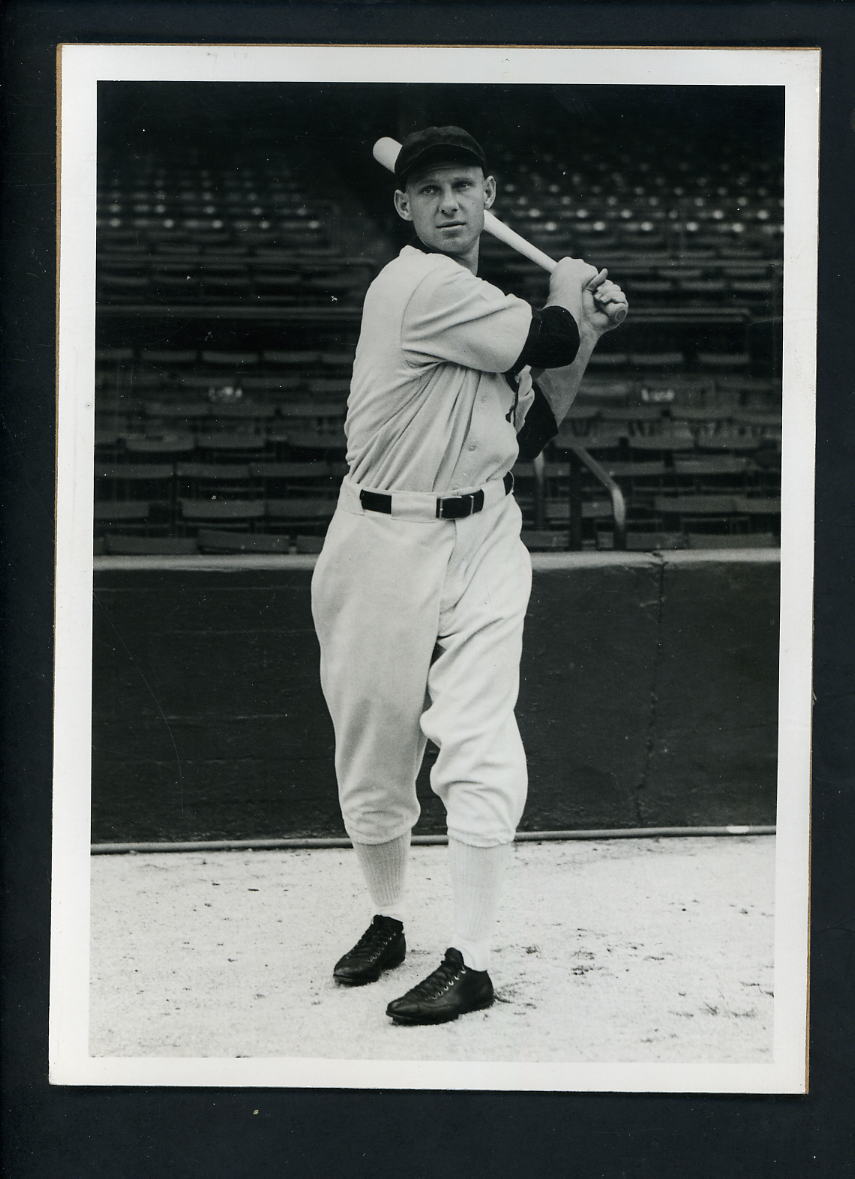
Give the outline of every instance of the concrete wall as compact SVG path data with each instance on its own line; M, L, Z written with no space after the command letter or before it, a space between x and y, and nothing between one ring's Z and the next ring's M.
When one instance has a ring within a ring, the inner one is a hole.
M529 759L530 793L523 829L545 829L775 822L776 727L779 564L774 553L643 555L546 555L534 558L534 586L527 626L518 717ZM93 718L93 837L95 841L215 839L341 834L332 764L332 731L317 681L317 647L309 610L310 558L197 559L193 562L102 559L95 570ZM420 784L423 832L443 831L443 812L427 786L430 752Z

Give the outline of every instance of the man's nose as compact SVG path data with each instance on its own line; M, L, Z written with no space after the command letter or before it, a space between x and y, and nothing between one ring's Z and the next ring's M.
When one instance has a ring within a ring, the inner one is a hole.
M458 206L458 200L456 192L453 188L449 187L443 190L442 197L442 208L444 212L449 212L455 210Z

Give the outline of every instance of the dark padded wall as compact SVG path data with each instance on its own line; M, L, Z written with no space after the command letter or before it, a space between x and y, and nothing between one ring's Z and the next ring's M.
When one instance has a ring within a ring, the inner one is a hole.
M674 558L538 558L527 626L518 717L529 759L530 795L523 830L775 822L778 598L779 564L773 561ZM276 567L242 566L238 561L144 568L99 566L95 574L93 714L93 837L95 842L342 835L335 797L332 731L318 685L317 646L309 609L310 562L284 560ZM423 833L443 831L443 812L427 786L428 757L420 785Z

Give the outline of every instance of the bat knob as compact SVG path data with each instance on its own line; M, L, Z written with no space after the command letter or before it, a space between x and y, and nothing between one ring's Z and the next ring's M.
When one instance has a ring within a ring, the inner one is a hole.
M393 172L401 146L399 142L390 137L382 137L375 142L372 151L375 160L384 167Z

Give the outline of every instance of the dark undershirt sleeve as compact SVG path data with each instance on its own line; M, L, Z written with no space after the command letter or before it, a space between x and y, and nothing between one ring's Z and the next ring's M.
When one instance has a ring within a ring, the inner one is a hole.
M519 357L510 371L517 372L526 365L543 369L563 367L572 363L578 351L580 341L578 327L571 313L564 308L555 304L541 309L533 309L531 324L527 338Z
M533 383L534 400L529 408L523 425L517 436L519 448L518 461L532 461L558 433L558 427L552 410L545 396L536 383Z

